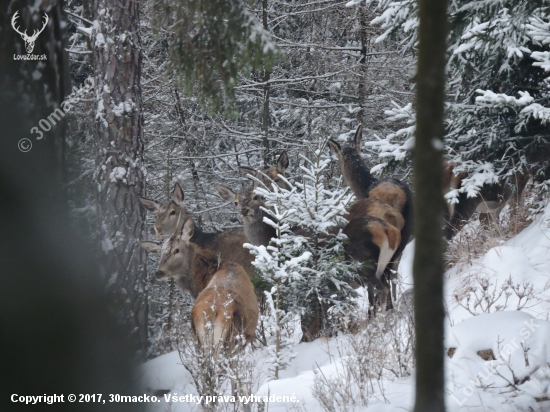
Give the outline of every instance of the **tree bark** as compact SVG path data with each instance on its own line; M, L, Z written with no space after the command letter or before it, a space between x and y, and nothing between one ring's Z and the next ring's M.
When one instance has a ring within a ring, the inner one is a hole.
M415 226L416 244L413 268L416 345L416 391L415 412L440 412L445 410L444 395L444 324L443 279L444 268L443 257L444 246L442 237L443 217L443 169L444 102L447 24L447 0L419 0L419 43L416 104L417 108L417 117L413 165L415 181Z
M95 119L97 139L97 167L95 175L97 182L98 239L100 243L101 269L107 283L107 291L112 307L126 327L136 348L144 357L147 346L147 297L145 252L138 246L143 234L145 213L138 200L144 185L143 149L140 78L141 74L141 47L139 34L139 2L128 0L94 0L95 23L92 38L96 94L96 108Z
M361 49L359 63L360 67L359 71L358 94L358 102L360 109L357 113L357 119L360 125L364 125L365 104L366 98L366 80L367 72L366 68L367 60L367 48L368 44L367 27L367 9L365 5L360 5L358 10L360 29L359 31L361 44Z
M269 82L271 73L264 67L263 80L264 84L263 97L262 124L263 134L264 158L263 157L264 167L268 168L270 163L269 158L269 151L270 147L269 140L270 112L270 86ZM262 0L262 21L264 29L268 32L268 0Z
M1 327L0 354L1 411L21 410L25 407L8 400L8 394L22 394L32 391L42 394L65 394L65 403L57 403L53 409L60 412L74 410L75 406L66 401L67 394L92 393L133 394L131 366L127 349L118 335L118 331L105 308L103 292L99 285L96 262L89 252L88 245L72 231L63 182L63 152L61 143L64 137L61 121L39 140L29 130L57 109L69 91L67 57L65 50L67 20L64 15L62 0L20 0L0 7L0 45L5 54L0 61L0 165L0 268L0 321ZM50 22L38 37L32 54L47 55L47 61L14 60L13 54L26 54L21 37L12 30L10 20L19 10L21 29L31 33L40 26L46 11ZM87 411L120 411L120 406L97 403L85 406ZM27 138L33 146L26 152L19 147L18 143Z

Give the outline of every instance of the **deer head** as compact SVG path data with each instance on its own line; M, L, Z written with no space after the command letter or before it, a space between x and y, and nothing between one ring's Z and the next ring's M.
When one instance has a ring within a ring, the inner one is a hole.
M21 32L18 25L16 28L16 21L19 16L19 11L17 11L12 18L12 21L11 21L13 29L19 34L20 34L25 43L25 47L28 54L32 53L34 48L35 42L39 34L44 30L48 23L49 19L45 12L43 17L45 20L41 29L39 30L34 30L33 35L29 37L26 32Z
M139 200L146 208L148 210L156 213L156 219L154 225L154 232L159 237L169 236L172 232L173 234L177 228L176 224L178 220L178 217L181 213L181 218L180 222L187 220L190 216L183 203L184 199L184 193L180 185L176 182L172 194L172 200L167 204L162 204L154 200L144 198L140 197Z
M214 253L208 250L203 249L191 242L194 232L194 223L192 219L187 219L181 227L169 238L161 245L155 242L147 241L140 242L140 246L149 252L160 252L160 259L159 268L155 274L155 278L159 281L167 281L174 278L179 289L183 291L189 291L195 299L199 293L205 287L212 275L217 269L217 259ZM176 227L180 226L178 221Z
M275 236L275 229L263 221L264 213L261 207L264 203L264 198L254 192L254 188L250 188L242 193L235 193L228 188L216 183L216 187L221 197L225 200L233 203L244 223L244 232L249 243L256 245L262 245L266 246L270 243L271 238Z
M368 197L370 185L377 180L371 174L369 169L361 157L360 152L362 133L362 127L360 124L354 136L353 140L350 145L343 147L337 142L331 139L327 142L330 149L337 157L339 166L343 179L345 185L351 188L357 198L361 199Z
M259 207L263 205L263 197L253 192L255 188L250 188L243 192L235 193L230 189L222 185L215 183L216 188L223 199L234 204L242 219L246 222L248 222L262 219L262 211Z
M285 172L289 165L289 160L287 152L284 150L277 160L276 166L260 171L254 169L250 167L243 166L239 167L239 171L243 174L253 176L259 180L270 189L271 187L271 181L275 182L280 188L290 190L290 188L286 182L280 176L285 176ZM258 187L258 182L254 180L254 188Z

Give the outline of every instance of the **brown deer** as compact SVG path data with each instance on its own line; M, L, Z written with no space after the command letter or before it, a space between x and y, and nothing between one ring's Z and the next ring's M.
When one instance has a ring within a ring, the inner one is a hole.
M444 234L447 239L451 239L455 233L461 229L474 213L479 213L479 218L482 223L495 222L503 208L509 200L514 204L519 204L522 200L522 193L530 178L530 174L515 173L512 184L506 182L493 184L485 184L479 191L478 195L474 197L470 197L465 193L459 193L458 198L458 203L454 204L447 203L447 223ZM455 173L455 164L444 160L444 194L448 194L451 190L460 188L464 179L469 175L464 172Z
M394 208L401 216L403 220L403 225L400 230L401 236L400 243L392 259L391 268L396 271L399 259L413 232L414 222L414 213L412 193L407 185L398 180L391 178L376 179L371 173L360 155L362 132L361 124L356 131L351 146L342 147L336 141L329 139L328 144L332 152L336 155L343 178L345 184L351 189L358 199L368 199L380 201ZM389 222L381 216L387 216L386 212L379 210L375 216ZM394 217L391 219L396 219L400 222L402 220ZM371 206L376 209L377 205Z
M276 236L276 232L274 228L263 221L265 213L261 208L263 201L262 197L253 191L258 186L258 182L254 181L254 186L242 192L236 193L222 185L215 183L216 188L223 199L234 204L238 212L244 223L244 232L248 240L248 242L256 246L262 245L267 246L272 238ZM277 165L262 172L246 167L240 167L239 170L243 173L249 174L255 177L263 183L267 188L271 188L272 181L281 188L289 190L290 188L286 182L281 178L284 174L289 164L287 153L284 150L277 161Z
M194 235L195 225L191 219L186 219L179 235L174 234L161 245L154 242L144 241L140 245L149 252L161 252L159 268L155 275L158 280L165 281L173 278L180 291L188 291L195 300L191 315L192 328L202 345L210 344L217 345L222 341L225 348L235 347L237 336L243 335L247 344L252 341L258 321L259 308L253 286L243 267L237 263L228 261L220 265L215 252L202 248L191 241ZM214 337L207 339L210 329Z
M249 275L253 276L254 272L251 263L254 259L249 250L241 246L248 241L243 229L232 229L219 232L208 233L202 231L197 227L194 229L193 242L203 248L209 249L217 255L221 262L232 261L237 263L244 267ZM167 204L162 204L156 201L140 197L139 200L148 210L156 213L156 219L154 225L154 230L158 237L164 237L181 230L182 223L192 218L191 215L184 206L184 193L180 185L176 183L173 190L171 201Z
M369 199L362 199L355 203L350 207L346 216L345 216L348 221L359 217L368 216L374 217L382 220L401 231L405 224L403 216L395 208L380 200L368 198Z
M263 201L260 195L254 193L254 188L250 188L243 192L235 193L230 189L219 184L215 183L216 188L223 199L234 204L238 212L244 223L244 232L248 242L256 246L267 246L272 238L276 236L276 232L274 228L263 221L265 212L261 208Z

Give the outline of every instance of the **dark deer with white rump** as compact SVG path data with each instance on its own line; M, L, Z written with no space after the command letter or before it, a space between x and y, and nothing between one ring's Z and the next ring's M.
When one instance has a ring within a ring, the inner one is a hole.
M454 204L447 203L447 210L448 212L447 223L444 234L447 239L451 239L456 232L461 229L474 213L479 213L479 220L486 223L498 221L498 217L502 208L506 205L508 201L516 205L522 203L522 194L530 178L529 173L513 173L513 183L506 182L491 184L486 184L481 187L477 196L472 197L468 197L467 193L459 193L458 198L458 203ZM459 172L455 174L455 164L445 160L443 168L444 172L444 194L460 188L463 182L469 175L465 172Z
M174 234L161 245L146 241L140 243L142 247L151 252L161 252L159 268L155 275L158 280L165 281L172 278L182 292L188 291L196 300L191 315L192 328L202 345L210 344L217 345L223 342L224 347L230 349L236 345L236 337L243 335L247 344L253 339L259 316L259 308L253 286L243 267L235 262L227 261L220 266L216 254L191 242L194 234L194 222L187 218L179 235ZM212 333L212 339L208 339L208 333Z
M192 241L202 248L209 249L219 258L221 262L232 261L242 265L250 276L254 273L251 263L254 259L248 250L241 246L248 241L243 229L233 229L212 233L204 232L197 227L195 227ZM184 194L180 185L176 183L173 190L172 199L168 204L162 204L156 201L139 197L140 202L150 211L156 213L156 219L154 225L154 231L158 237L164 237L181 230L183 223L192 218L191 215L184 206Z
M347 146L343 148L335 141L330 139L328 144L333 153L337 156L340 169L345 184L349 186L359 200L364 199L378 200L392 207L402 215L403 225L400 230L401 234L401 238L400 243L392 259L392 269L396 270L399 259L413 232L414 223L413 200L412 194L408 186L400 181L392 178L377 179L373 176L360 155L360 151L362 134L362 127L360 124L353 138L352 146ZM380 216L371 214L370 216Z
M375 268L367 265L363 266L359 272L360 277L367 283L370 304L375 306L374 292L372 288L374 286L382 292L379 299L380 306L383 306L389 294L390 290L386 279L383 275L400 245L401 239L401 232L394 226L379 218L368 215L352 218L342 231L348 237L349 242L345 247L345 251L347 256L363 263L376 262Z

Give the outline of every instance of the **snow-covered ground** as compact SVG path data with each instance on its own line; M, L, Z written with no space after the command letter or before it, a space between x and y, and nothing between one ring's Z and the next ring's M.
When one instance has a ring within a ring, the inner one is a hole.
M448 411L550 411L550 342L550 206L531 225L513 238L467 264L456 266L447 272L445 292L447 312L446 347L448 351L446 370ZM257 350L253 352L256 396L294 396L297 402L269 402L268 411L298 410L315 412L324 410L317 397L313 395L315 383L319 378L329 385L316 387L328 396L340 396L343 376L348 380L356 360L347 349L355 337L342 335L334 338L299 344L294 349L296 356L281 373L279 379L268 381L267 366L269 355L266 351ZM358 397L358 391L368 396L363 403L359 402L337 407L333 410L367 411L372 412L411 411L414 403L414 369L410 375L402 370L397 373L385 373L369 378L365 386L351 385L350 394ZM142 368L144 389L150 394L159 389L171 390L170 395L197 394L189 374L182 365L177 351L148 361ZM412 286L412 259L414 243L405 250L400 269L402 293ZM172 402L169 406L163 399L160 403L148 404L149 411L199 411L201 406L191 403Z

